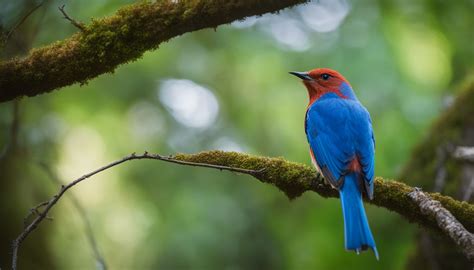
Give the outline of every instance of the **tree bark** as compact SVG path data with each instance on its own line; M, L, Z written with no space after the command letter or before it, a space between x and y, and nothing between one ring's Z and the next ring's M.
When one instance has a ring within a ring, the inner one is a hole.
M119 65L137 60L145 51L155 49L163 42L185 33L207 28L216 28L221 25L250 16L279 11L284 8L305 2L308 0L230 0L170 1L142 2L119 9L114 15L100 19L94 20L81 31L69 38L44 47L32 50L25 59L14 59L0 63L0 102L8 101L18 97L39 95L71 84L78 83L84 84L89 80L105 73L113 72Z
M439 192L469 203L473 202L473 197L466 193L471 190L474 179L474 163L459 160L455 155L455 150L460 146L474 146L474 80L470 79L461 86L461 92L454 102L433 125L427 134L426 138L414 149L411 159L406 165L400 177L407 180L408 184L420 187L424 190ZM472 265L455 244L439 234L422 230L417 237L417 249L407 264L407 269L470 269ZM472 229L467 229L472 233Z
M0 201L0 215L1 219L0 232L0 269L8 269L11 253L11 242L22 229L22 221L32 203L47 194L46 190L33 180L43 180L33 166L29 166L25 161L31 158L29 151L22 146L21 128L22 124L22 107L19 101L11 103L12 109L11 119L7 117L11 123L0 133L0 140L6 144L1 145L0 160L0 188L1 192ZM38 4L33 1L26 1L18 5L18 14L22 14L23 18L19 17L16 26L22 25L22 31L13 33L9 40L9 45L4 48L0 45L0 51L3 49L3 54L8 56L19 55L24 55L32 45L37 28L33 22L27 20L29 15L38 9ZM46 228L31 239L31 243L25 244L23 252L24 260L22 266L26 269L53 269L57 268L53 253L49 246L52 233L51 228ZM2 27L0 22L0 32Z

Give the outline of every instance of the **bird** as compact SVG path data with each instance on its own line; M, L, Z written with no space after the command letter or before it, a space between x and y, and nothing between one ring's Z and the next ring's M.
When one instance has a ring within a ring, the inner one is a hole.
M307 139L309 144L311 160L313 164L331 186L339 191L344 221L344 236L345 249L354 251L358 254L362 251L372 249L378 261L379 257L373 235L369 226L362 199L364 195L372 201L374 193L375 140L373 133L371 117L368 111L360 102L348 81L337 71L327 68L317 68L306 72L297 72L293 71L289 73L301 79L309 94L309 103L307 107L304 126Z

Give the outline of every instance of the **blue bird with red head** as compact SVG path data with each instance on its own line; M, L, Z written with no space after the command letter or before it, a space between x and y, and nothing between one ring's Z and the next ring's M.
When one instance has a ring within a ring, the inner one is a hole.
M361 197L365 194L369 199L373 199L375 142L373 134L371 119L369 113L357 98L349 82L339 72L325 68L319 68L306 72L289 72L302 80L307 89L309 96L309 104L307 108L305 120L305 130L310 149L310 154L314 165L332 187L339 191L343 212L346 250L352 250L358 253L371 248L378 260L378 253L372 233L370 229Z

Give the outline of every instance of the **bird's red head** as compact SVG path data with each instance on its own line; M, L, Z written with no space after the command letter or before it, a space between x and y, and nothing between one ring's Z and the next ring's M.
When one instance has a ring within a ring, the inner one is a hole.
M348 98L342 90L341 86L344 82L350 89L350 85L346 79L338 72L334 70L326 68L318 68L312 70L308 72L290 72L290 74L294 75L302 79L304 84L307 88L311 104L318 99L324 94L330 92L335 93L342 98Z

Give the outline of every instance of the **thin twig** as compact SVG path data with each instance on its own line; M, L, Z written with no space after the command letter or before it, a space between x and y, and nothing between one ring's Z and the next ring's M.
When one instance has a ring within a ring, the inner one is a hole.
M462 249L468 259L472 262L474 262L474 235L465 229L463 225L447 210L442 206L440 202L432 199L418 188L414 188L414 190L407 195L417 203L422 213L426 215L433 216L441 229Z
M74 207L77 211L80 217L84 224L85 230L86 235L93 252L96 262L97 268L101 270L107 270L107 265L100 251L93 231L92 226L88 218L85 210L77 198L73 193L69 193L68 195ZM45 163L40 163L40 166L44 169L46 173L52 181L53 183L58 184L62 184L58 177L49 166Z
M30 209L27 215L24 219L24 227L25 229L28 225L29 224L28 221L32 216L40 215L40 208L44 207L45 206L49 203L49 201L45 201L40 203L34 207ZM52 218L48 217L45 218L48 219L52 220Z
M64 9L65 8L65 4L61 5L63 6L58 7L59 11L63 14L64 18L69 21L76 27L80 29L80 30L84 32L85 31L85 27L84 24L75 20L68 15Z
M24 240L40 223L48 212L66 191L80 182L98 173L130 160L139 159L152 159L192 166L205 167L242 173L251 175L262 182L273 184L286 194L290 199L298 196L307 191L314 191L325 198L338 197L337 191L323 181L322 177L314 170L307 166L287 161L281 158L273 158L254 156L241 153L216 151L209 151L196 154L183 154L167 157L145 153L141 155L133 154L122 159L109 164L83 176L62 187L56 195L48 201L48 204L36 219L31 222L21 233L13 243L13 251L12 264L16 269L19 247ZM375 178L374 199L367 202L396 212L410 220L415 222L427 228L438 230L441 234L446 234L444 224L440 224L434 217L423 212L417 202L406 195L414 191L412 187L397 181L389 181L378 177ZM469 230L474 230L474 205L457 201L450 197L436 193L426 194L440 203L449 211ZM456 243L461 245L464 243Z
M15 26L11 28L11 30L7 33L6 37L5 42L7 42L16 29L24 23L28 17L32 14L39 8L43 5L44 1L34 7L24 16L20 20Z
M150 159L159 160L167 162L190 166L211 168L247 174L257 177L264 170L251 170L226 166L217 165L177 160L171 156L167 157L156 154L150 154L146 151L144 154L138 155L134 153L119 160L111 163L93 171L78 178L66 185L61 185L60 191L50 199L42 212L39 212L35 219L29 224L13 242L12 247L12 269L16 270L18 262L18 252L21 244L31 232L35 230L42 221L46 218L48 213L64 194L68 190L79 183L89 178L94 175L111 168L128 161L142 159Z
M52 91L52 90L76 83L83 84L99 75L114 71L121 64L137 60L145 52L156 48L173 37L180 36L186 33L229 23L249 16L260 15L270 12L275 12L284 8L308 1L308 0L263 0L257 1L251 0L228 1L224 0L208 0L204 1L177 1L170 5L170 1L139 1L122 8L113 15L95 21L93 29L86 28L87 33L91 30L92 38L84 38L84 32L80 32L61 42L56 42L50 45L37 48L25 58L16 58L6 61L0 62L0 102L5 102L21 96L33 96ZM87 65L77 71L77 66ZM170 22L174 23L157 23L157 21ZM109 44L113 40L113 47Z

